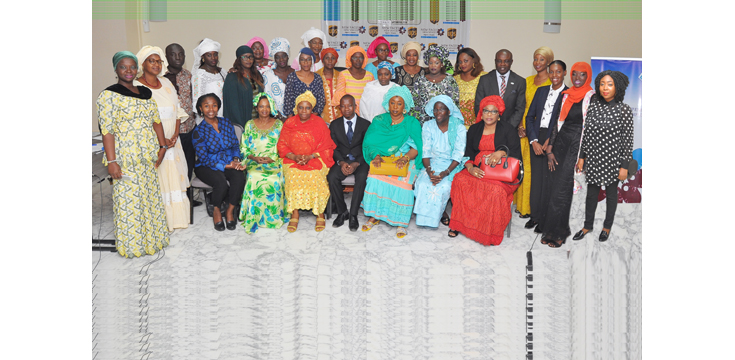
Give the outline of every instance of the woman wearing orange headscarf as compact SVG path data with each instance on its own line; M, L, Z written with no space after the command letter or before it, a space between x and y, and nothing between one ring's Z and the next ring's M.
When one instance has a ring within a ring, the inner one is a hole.
M571 68L571 79L574 86L562 92L562 106L558 120L552 119L549 125L551 133L546 151L549 169L551 173L549 186L542 191L542 206L547 206L546 216L538 220L542 235L541 243L556 248L561 247L571 234L569 219L573 193L574 173L578 157L584 122L594 89L590 86L592 73L591 66L584 62L577 62Z
M325 105L323 110L321 116L326 123L329 124L334 120L340 117L341 113L339 107L332 105L332 98L334 97L337 85L337 81L341 72L335 68L339 56L336 50L332 48L326 48L321 51L320 56L324 65L325 66L315 72L317 74L322 78L325 96Z
M521 149L517 129L507 123L498 121L505 109L505 104L500 96L492 95L485 98L481 101L475 124L470 127L467 133L465 156L470 158L465 164L465 169L456 175L452 184L451 194L452 204L449 237L455 237L461 232L467 237L484 245L499 245L503 239L503 233L511 219L510 205L513 199L513 194L518 186L484 178L484 173L479 167L482 161L492 165L497 164L504 155L521 159Z
M347 50L345 62L347 70L341 72L337 82L337 88L332 99L332 105L338 107L341 99L344 95L348 94L353 96L357 105L355 111L359 116L359 105L365 86L370 82L376 80L371 73L366 71L365 68L367 61L367 54L365 50L359 46L352 46Z

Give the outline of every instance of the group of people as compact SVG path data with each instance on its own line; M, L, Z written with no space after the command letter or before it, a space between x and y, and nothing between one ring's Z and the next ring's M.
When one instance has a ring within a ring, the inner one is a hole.
M98 95L98 116L105 149L104 162L113 180L114 221L118 252L125 257L152 254L168 244L170 231L188 226L190 203L185 193L193 174L212 187L213 220L216 231L235 230L239 220L248 234L263 228L298 230L300 210L310 210L316 217L316 232L326 228L325 211L331 197L337 215L331 226L347 225L352 232L359 229L358 211L361 206L367 219L361 228L366 232L383 222L396 228L396 237L404 238L413 213L417 225L434 228L448 225L450 238L461 234L485 245L499 245L511 217L511 202L527 221L525 227L543 235L540 243L559 248L571 234L569 220L575 171L585 171L588 185L585 227L573 236L576 241L592 230L597 197L602 186L607 193L607 213L599 241L608 239L617 203L617 183L627 177L628 162L632 159L633 126L631 108L622 102L629 79L617 71L602 71L591 88L592 72L588 63L578 62L571 67L571 89L564 85L568 67L545 46L533 54L536 74L524 79L512 71L513 53L504 49L495 53L495 70L486 73L478 54L470 48L460 49L453 67L447 49L432 44L423 53L424 66L417 64L423 48L416 42L405 43L401 51L402 65L393 61L388 41L378 36L367 49L356 46L346 49L345 70L334 68L340 55L327 46L325 33L313 28L301 36L304 46L291 64L289 40L278 37L267 43L257 36L236 49L236 60L230 69L219 67L219 42L204 38L195 49L191 73L184 68L185 50L177 43L164 48L145 46L135 55L124 50L113 55L113 65L119 81ZM525 176L520 185L489 179L481 168L502 163L504 156L522 159ZM345 202L343 181L351 175L355 181L349 210ZM451 216L445 211L451 199Z

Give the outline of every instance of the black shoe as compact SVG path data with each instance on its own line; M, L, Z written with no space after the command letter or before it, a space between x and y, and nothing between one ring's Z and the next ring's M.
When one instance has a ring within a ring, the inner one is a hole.
M524 226L526 229L530 229L533 228L538 225L538 222L533 220L534 219L529 219Z
M573 240L580 240L584 238L586 234L584 231L584 230L585 229L581 230L577 233L574 235ZM589 232L590 231L586 232L589 233Z
M348 217L348 213L344 213L337 215L337 216L333 222L332 227L335 228L341 227L344 223L345 221Z
M530 214L526 214L524 215L519 215L520 218L525 218L523 219L528 218L530 217Z
M197 207L202 205L202 202L197 200L195 200L191 203L193 203L193 207Z
M604 242L608 240L609 234L609 232L607 232L604 230L602 230L600 234L599 239L600 242Z
M540 225L536 225L535 230L534 228L534 233L541 234L543 233L542 229L540 229Z
M357 219L357 216L351 215L349 217L349 230L352 232L356 232L359 226L359 223Z
M214 226L215 230L219 231L223 231L225 230L225 226L224 221L220 221L220 222L214 224Z
M228 221L226 222L226 226L228 230L236 230L237 220L232 220L234 221Z

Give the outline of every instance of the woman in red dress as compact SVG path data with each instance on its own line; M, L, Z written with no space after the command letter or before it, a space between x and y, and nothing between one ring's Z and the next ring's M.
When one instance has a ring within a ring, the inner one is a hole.
M454 238L460 233L484 245L499 245L503 239L503 234L512 216L510 206L513 200L513 194L518 186L484 178L484 173L479 167L482 160L491 165L498 163L503 155L521 159L520 142L515 128L509 124L498 121L505 109L503 99L496 95L486 97L481 101L475 124L468 129L465 156L471 159L465 163L465 169L456 175L451 189L452 209L449 236Z

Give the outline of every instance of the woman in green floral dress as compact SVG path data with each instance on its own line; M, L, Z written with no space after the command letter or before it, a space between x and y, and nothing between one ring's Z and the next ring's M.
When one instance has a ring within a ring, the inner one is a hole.
M282 159L278 156L277 145L283 123L272 116L277 116L277 108L273 98L267 94L262 92L255 95L253 102L259 117L246 123L242 137L240 148L243 155L243 163L247 169L247 179L244 191L239 218L247 233L252 234L262 227L274 229L280 228L289 219L285 211L286 206L284 192L284 176L282 170Z

